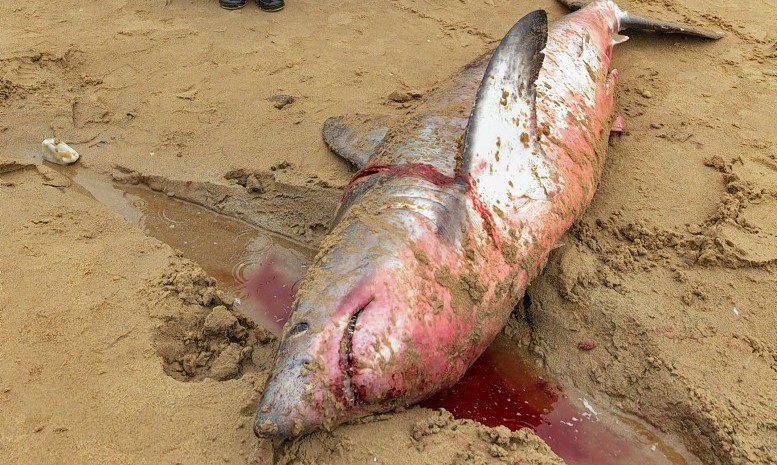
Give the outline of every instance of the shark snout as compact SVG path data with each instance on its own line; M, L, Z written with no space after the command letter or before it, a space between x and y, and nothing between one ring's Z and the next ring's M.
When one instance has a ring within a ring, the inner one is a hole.
M266 383L254 422L254 433L260 437L276 437L283 438L305 434L317 429L329 429L361 413L363 409L359 403L351 381L352 366L354 362L352 342L357 331L358 319L375 300L370 286L358 286L363 280L360 276L358 283L349 285L348 289L335 289L337 296L327 299L318 294L314 300L299 296L291 317L284 329L284 336L280 344L273 371ZM327 321L308 319L313 310L323 305L321 301L330 301L329 307L336 309Z
M294 358L285 362L282 366L278 366L266 383L254 422L254 433L260 437L288 437L302 434L319 426L321 415L314 408L314 396L312 390L312 377L308 368L309 360L302 358Z

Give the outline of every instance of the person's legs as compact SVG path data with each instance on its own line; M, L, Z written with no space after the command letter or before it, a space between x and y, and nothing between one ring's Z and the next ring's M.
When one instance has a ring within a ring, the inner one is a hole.
M245 3L245 0L219 0L219 3L222 8L233 10L234 9L238 9L244 7Z
M284 8L285 4L284 5L284 0L256 0L257 4L262 10L271 12L278 11Z

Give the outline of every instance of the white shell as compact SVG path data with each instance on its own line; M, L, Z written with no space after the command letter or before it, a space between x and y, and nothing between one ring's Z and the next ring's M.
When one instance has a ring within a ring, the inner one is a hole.
M79 154L71 147L64 142L57 138L45 139L42 143L43 151L43 158L47 161L57 164L64 165L68 165L76 162L79 158Z

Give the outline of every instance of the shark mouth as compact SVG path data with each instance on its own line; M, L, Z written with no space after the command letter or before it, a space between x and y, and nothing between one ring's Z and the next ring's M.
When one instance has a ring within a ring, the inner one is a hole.
M352 351L352 342L357 322L359 317L363 311L367 308L374 298L371 298L358 310L351 316L340 343L340 366L343 376L343 396L349 405L354 405L359 401L357 393L354 390L351 378L355 368L353 365L355 360Z

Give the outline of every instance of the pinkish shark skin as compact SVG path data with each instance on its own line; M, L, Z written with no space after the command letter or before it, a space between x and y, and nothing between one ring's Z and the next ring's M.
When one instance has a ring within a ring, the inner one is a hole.
M613 39L626 15L611 1L594 3L549 25L545 13L537 10L517 23L496 50L484 74L485 58L465 68L451 84L430 96L417 115L391 131L348 187L334 225L301 285L255 420L254 429L258 436L289 437L321 428L330 429L349 419L413 404L456 383L502 328L532 277L539 272L557 241L591 201L602 167L613 114L616 72L609 69ZM468 123L467 117L477 91L476 104ZM463 149L458 143L466 127Z

